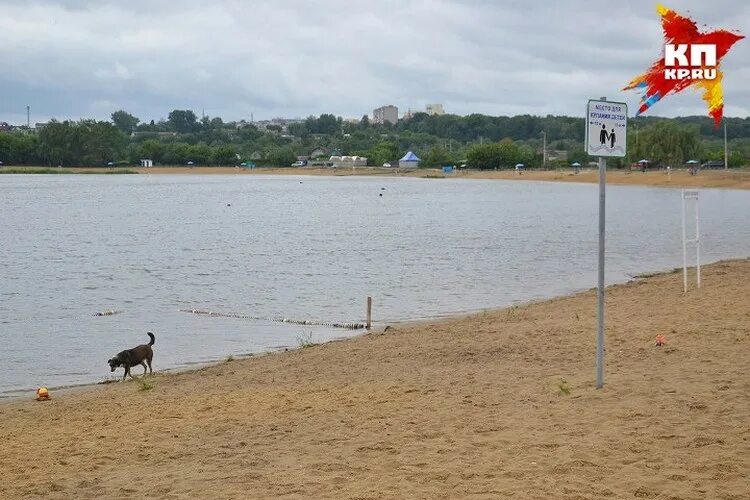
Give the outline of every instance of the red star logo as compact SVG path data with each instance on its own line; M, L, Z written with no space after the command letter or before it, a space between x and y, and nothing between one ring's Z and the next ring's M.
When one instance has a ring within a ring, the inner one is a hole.
M690 86L703 90L702 98L706 101L710 115L714 120L716 127L720 124L723 114L723 91L721 85L723 74L719 69L720 62L734 44L745 37L725 30L719 30L703 33L699 32L696 23L689 18L680 15L662 5L657 5L657 11L661 16L665 39L665 43L677 46L684 45L690 47L695 45L714 46L716 54L716 63L710 67L706 64L698 66L693 65L667 66L664 55L650 67L648 71L632 80L623 90L637 89L644 91L637 115L641 114L667 95L679 93ZM677 78L668 70L689 70L689 77ZM706 69L713 69L715 73L709 73L713 78L702 77ZM696 69L701 69L700 74L692 71Z

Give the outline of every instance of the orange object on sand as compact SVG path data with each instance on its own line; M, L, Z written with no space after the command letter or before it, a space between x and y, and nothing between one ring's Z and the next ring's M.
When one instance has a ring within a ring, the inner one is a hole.
M663 335L657 335L656 338L656 346L662 346L666 344L666 337Z
M36 391L37 397L37 401L45 401L50 399L49 390L45 387L41 387Z

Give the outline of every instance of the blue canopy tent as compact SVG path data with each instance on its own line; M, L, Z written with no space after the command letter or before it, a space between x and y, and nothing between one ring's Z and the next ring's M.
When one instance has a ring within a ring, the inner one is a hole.
M406 155L399 160L399 168L418 168L419 162L421 161L412 151L408 151Z

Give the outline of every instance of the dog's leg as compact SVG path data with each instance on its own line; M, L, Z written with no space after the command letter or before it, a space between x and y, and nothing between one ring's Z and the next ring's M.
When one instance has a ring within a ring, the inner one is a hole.
M147 371L147 366L145 360L140 363L141 365L144 369L144 374L142 375L146 375Z
M125 381L126 377L127 376L129 372L129 369L126 365L124 368L124 372L122 381Z
M133 378L134 380L134 377L131 372L129 365L126 369L126 374L130 376L132 380Z
M145 359L148 365L149 372L152 373L153 373L152 369L152 365L151 364L152 359L153 358L149 357Z

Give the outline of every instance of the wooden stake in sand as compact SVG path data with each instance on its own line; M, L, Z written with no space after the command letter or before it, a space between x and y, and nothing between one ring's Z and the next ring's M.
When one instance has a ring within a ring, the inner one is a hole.
M371 318L372 304L372 300L371 296L367 296L367 310L366 329L370 330L371 326Z

